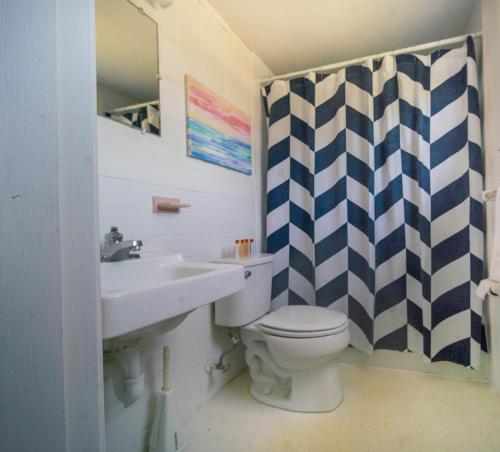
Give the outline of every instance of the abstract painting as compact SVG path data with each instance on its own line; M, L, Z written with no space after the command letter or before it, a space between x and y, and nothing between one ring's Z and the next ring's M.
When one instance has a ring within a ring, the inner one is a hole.
M187 151L189 156L222 166L249 175L252 171L252 164L250 138L251 128L249 116L186 74L185 82L186 86L187 143Z

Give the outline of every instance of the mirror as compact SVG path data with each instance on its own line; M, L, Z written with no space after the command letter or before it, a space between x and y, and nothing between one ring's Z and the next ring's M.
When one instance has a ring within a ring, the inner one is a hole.
M159 94L158 35L157 24L140 9L128 0L96 0L96 50L97 82L97 114L140 130L144 133L160 135L160 107Z

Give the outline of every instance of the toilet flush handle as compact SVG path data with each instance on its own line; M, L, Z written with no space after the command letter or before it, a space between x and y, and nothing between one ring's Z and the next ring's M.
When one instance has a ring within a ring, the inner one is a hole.
M248 270L246 270L244 274L245 279L248 279L252 274L252 272Z

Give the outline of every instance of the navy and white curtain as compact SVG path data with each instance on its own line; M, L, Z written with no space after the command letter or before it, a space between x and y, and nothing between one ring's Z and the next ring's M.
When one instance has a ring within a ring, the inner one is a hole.
M308 304L334 308L346 313L350 319L351 345L369 353L376 349L419 352L430 361L449 361L478 368L481 347L482 307L474 292L483 275L483 227L481 141L477 71L472 39L468 38L466 45L459 49L437 51L429 55L401 55L350 67L329 76L315 73L288 81L278 80L263 89L268 124L267 223L267 249L274 254L272 295L274 308L287 304Z

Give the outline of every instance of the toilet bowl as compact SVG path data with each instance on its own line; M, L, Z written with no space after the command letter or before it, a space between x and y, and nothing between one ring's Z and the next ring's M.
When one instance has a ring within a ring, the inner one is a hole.
M335 360L340 353L348 346L350 339L347 316L343 313L329 308L303 305L292 305L284 306L273 312L269 313L271 306L271 255L260 255L246 261L239 261L232 259L223 259L218 262L239 263L245 267L246 282L244 290L215 303L215 323L222 326L233 327L240 327L242 340L246 348L246 359L251 379L250 392L255 399L263 403L288 410L306 412L322 412L334 410L343 400L342 387Z
M337 370L335 359L347 346L350 339L349 335L347 317L342 313L320 307L306 306L284 306L278 310L255 321L241 329L243 342L246 346L246 361L249 366L252 383L250 389L251 395L262 403L294 411L311 412L331 411L339 405L343 397L341 383ZM324 321L325 314L332 314L336 317L330 327L323 329L316 327L314 320L308 323L304 317L301 327L291 322L280 321L280 328L274 328L269 326L271 320L292 315L303 318L305 313L309 314L310 320L315 317Z

